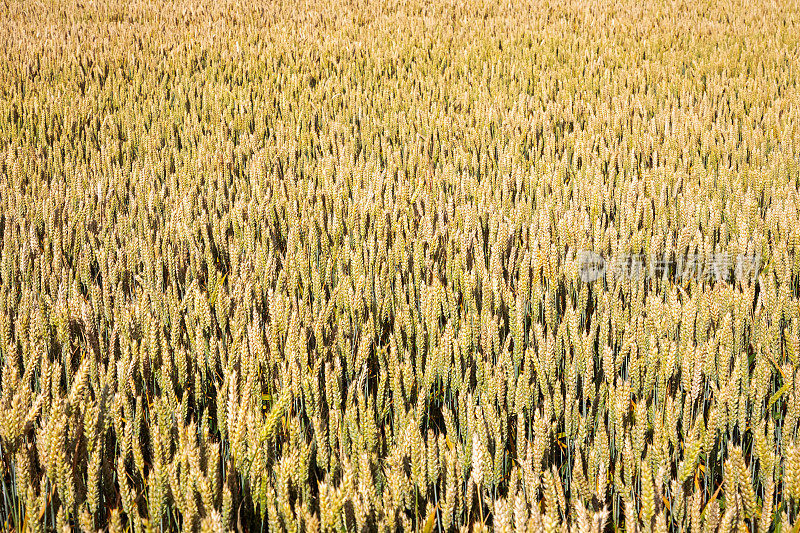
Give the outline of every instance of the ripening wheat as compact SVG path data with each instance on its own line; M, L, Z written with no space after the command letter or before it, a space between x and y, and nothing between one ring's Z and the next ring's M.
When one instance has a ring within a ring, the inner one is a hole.
M800 518L800 8L797 1L542 1L500 4L487 0L323 2L99 0L84 2L7 0L0 13L0 531L482 531L765 531L796 526Z

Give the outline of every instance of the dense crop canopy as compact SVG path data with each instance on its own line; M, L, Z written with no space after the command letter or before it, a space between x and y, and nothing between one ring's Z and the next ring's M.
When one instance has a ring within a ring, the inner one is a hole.
M800 512L800 54L800 7L795 0L606 2L571 0L498 4L490 0L365 2L92 0L4 1L0 18L0 530L411 531L501 530L762 531L796 522Z

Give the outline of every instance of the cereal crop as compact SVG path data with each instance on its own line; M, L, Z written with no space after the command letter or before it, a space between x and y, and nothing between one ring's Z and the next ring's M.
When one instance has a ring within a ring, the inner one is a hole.
M422 531L798 531L800 507L800 4L795 0L523 1L456 0L310 1L3 0L0 17L0 531Z

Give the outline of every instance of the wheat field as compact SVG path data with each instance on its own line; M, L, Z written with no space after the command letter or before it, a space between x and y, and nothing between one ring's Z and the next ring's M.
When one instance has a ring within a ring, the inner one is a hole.
M0 531L28 531L419 531L797 531L800 521L800 6L796 0L527 1L519 4L476 0L301 1L3 0L0 20Z

